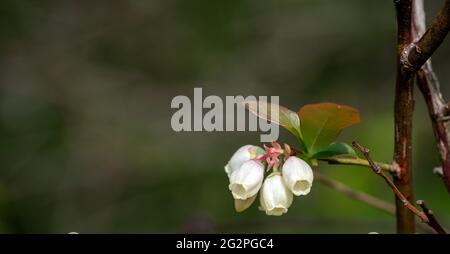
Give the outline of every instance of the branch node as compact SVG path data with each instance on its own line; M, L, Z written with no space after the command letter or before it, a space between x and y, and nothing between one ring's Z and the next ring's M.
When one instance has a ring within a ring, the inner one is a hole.
M399 165L395 161L390 165L392 165L392 169L391 174L395 176L396 177L400 177L401 173L401 170Z
M446 115L448 116L439 116L437 119L442 122L445 122L450 120L450 116Z
M433 173L437 175L442 177L443 175L443 171L442 167L437 167L433 168Z
M450 103L446 103L443 109L445 115L449 115L450 113Z
M414 67L409 60L409 56L412 50L415 49L417 53L418 52L421 52L421 49L414 43L409 43L402 51L400 57L400 62L402 66L402 69L406 71L414 71Z
M403 200L402 201L404 206L408 206L409 202L405 199Z

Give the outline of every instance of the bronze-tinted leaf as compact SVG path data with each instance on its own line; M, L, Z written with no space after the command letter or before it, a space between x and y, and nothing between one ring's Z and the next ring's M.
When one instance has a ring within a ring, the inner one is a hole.
M303 141L307 148L309 154L314 154L327 147L330 143L334 142L337 137L343 129L359 123L360 121L359 111L353 107L331 103L321 103L317 104L309 104L302 107L298 113L301 120L301 125Z
M266 102L262 101L248 100L243 102L246 108L252 113L261 118L277 124L285 128L296 136L300 139L301 138L300 125L300 120L298 116L295 112L284 107L279 105Z

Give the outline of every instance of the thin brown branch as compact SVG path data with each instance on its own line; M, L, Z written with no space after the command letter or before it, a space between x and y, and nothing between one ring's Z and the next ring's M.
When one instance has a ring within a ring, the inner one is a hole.
M406 46L412 42L412 28L411 24L412 0L394 1L396 9L397 23L397 68L394 111L395 113L395 128L394 161L399 168L399 174L394 177L394 182L397 187L404 196L404 198L410 202L413 200L412 179L412 123L414 103L413 92L414 72L404 72L400 59L400 57ZM396 200L397 232L410 234L415 233L415 228L414 217L404 205L404 201L396 196Z
M344 184L338 181L329 178L320 174L316 171L314 171L314 179L324 185L338 192L343 194L348 197L362 202L376 208L389 214L395 215L395 206L385 201L367 194L362 192L356 191Z
M404 206L414 215L420 218L422 222L426 223L436 231L436 232L440 233L445 232L437 221L434 216L430 219L427 212L418 210L402 193L388 176L385 175L383 171L372 159L370 155L370 150L364 147L353 140L352 144L355 148L361 151L369 162L373 171L377 174L383 178L396 195L397 199L402 201ZM425 209L429 212L428 208ZM425 203L422 201L423 205Z
M421 68L417 73L418 86L425 100L432 123L433 130L442 165L440 168L439 172L449 193L450 193L450 133L449 106L445 101L440 90L439 80L433 70L431 60L430 58ZM425 14L423 6L423 0L416 0L413 11L413 22L414 40L418 40L425 32Z
M442 165L441 170L442 174L440 174L449 193L450 193L450 122L448 119L448 109L440 91L439 82L432 69L431 62L427 62L418 72L418 85L426 103L431 120L434 134Z
M426 31L417 42L413 42L408 45L402 52L401 57L401 61L404 69L408 71L414 72L420 69L423 64L427 61L444 40L450 29L450 0L446 0L443 7L435 18L432 23Z
M423 220L423 221L428 222L428 220L425 214L417 209L414 205L411 204L396 186L390 178L384 174L383 170L372 160L369 149L366 148L354 141L353 143L352 141L353 146L362 152L369 162L370 165L374 172L383 178L389 186L394 192L398 199L400 199L403 203L405 207L406 207L417 216Z
M346 196L350 198L361 202L373 207L389 214L395 216L395 206L390 203L378 198L363 192L357 191L353 189L347 185L339 181L330 178L319 173L315 169L314 174L315 181L329 188ZM428 226L428 225L421 223L417 223L417 226L424 232L431 233L435 231Z
M426 215L429 220L429 222L428 224L440 234L447 234L447 232L445 230L439 223L435 217L432 210L429 209L424 200L418 200L416 203L421 207L423 211Z

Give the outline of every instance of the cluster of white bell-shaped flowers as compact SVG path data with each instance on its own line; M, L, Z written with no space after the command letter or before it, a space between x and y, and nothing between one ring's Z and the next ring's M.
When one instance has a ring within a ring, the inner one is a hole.
M224 168L229 178L229 188L235 200L236 210L239 212L244 210L250 206L256 198L259 191L260 193L260 209L264 211L268 215L279 216L287 212L293 201L293 195L297 196L306 195L310 192L313 181L313 171L307 162L295 156L290 156L286 159L280 149L274 150L267 148L265 150L257 146L249 145L245 145L237 150ZM266 168L274 170L264 178Z

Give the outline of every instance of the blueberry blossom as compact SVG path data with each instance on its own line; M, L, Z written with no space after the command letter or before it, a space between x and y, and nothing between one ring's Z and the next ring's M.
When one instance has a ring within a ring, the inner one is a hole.
M263 154L264 152L265 151L261 148L257 146L249 145L245 145L238 149L233 155L229 161L225 166L225 171L229 177L231 176L233 172L240 168L243 163L255 158L259 155Z
M245 200L256 195L261 187L263 181L264 175L264 167L262 163L258 161L254 160L250 160L243 163L238 169L233 171L229 179L230 181L229 188L231 191L234 198L241 200Z
M285 162L282 167L282 175L285 183L288 188L294 195L298 196L302 195L306 195L310 192L313 181L313 172L311 168L308 163L301 159L294 156L290 156Z
M279 172L274 172L266 178L263 184L262 189L260 195L260 199L261 209L264 210L267 215L279 216L287 212L293 200L293 195L291 191L285 186L282 176Z

